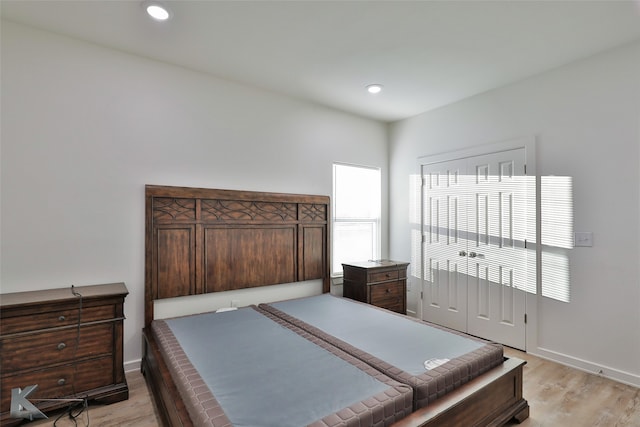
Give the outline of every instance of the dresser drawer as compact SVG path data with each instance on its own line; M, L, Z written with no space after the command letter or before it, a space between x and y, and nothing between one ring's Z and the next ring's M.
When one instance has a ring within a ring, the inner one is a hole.
M390 280L397 280L399 277L399 273L397 269L393 270L378 272L369 272L369 282L380 282Z
M3 375L1 389L1 412L7 412L10 408L11 389L18 387L23 388L37 383L38 387L34 393L30 395L29 399L45 398L50 399L73 395L74 391L87 391L112 384L114 380L114 370L113 361L110 355L85 361L74 364L70 364L12 375Z
M99 324L81 327L79 344L77 344L78 332L76 328L21 335L2 339L0 350L0 360L3 373L12 372L24 369L31 369L79 358L108 354L113 351L113 334L114 322Z
M382 283L378 284L369 286L370 298L370 302L377 305L378 302L383 300L394 299L400 297L404 298L403 285L404 282L400 281L394 281L396 282Z
M396 298L394 299L384 300L374 304L378 307L382 308L399 313L405 314L404 309L404 300L401 298Z
M78 323L78 318L79 310L77 308L64 310L33 314L34 315L19 316L3 318L0 324L0 335L4 336L15 333L44 329L74 325ZM107 306L87 307L82 309L81 320L83 323L110 319L114 317L115 313L115 309L113 305L105 305Z
M404 284L404 280L391 282L369 285L369 302L376 306L404 314L405 309L404 306L405 297Z

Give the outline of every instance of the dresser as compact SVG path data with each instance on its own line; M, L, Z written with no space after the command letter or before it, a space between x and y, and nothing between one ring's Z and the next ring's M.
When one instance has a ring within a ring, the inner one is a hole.
M371 261L348 263L343 263L343 296L400 313L406 314L406 291L407 269L409 263L390 260L377 260Z
M123 303L128 292L124 282L100 285L71 287L65 288L4 294L0 295L0 405L2 426L9 425L16 421L10 417L11 390L18 387L23 388L35 384L39 386L27 399L43 399L80 397L105 403L110 403L128 399L128 390L123 367ZM69 404L53 401L40 401L36 405L44 412Z

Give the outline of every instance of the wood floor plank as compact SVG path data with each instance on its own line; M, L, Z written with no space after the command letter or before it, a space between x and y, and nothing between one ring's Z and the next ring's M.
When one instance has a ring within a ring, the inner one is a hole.
M593 427L640 427L640 389L630 386L593 374L588 373L545 360L516 350L505 348L506 355L527 360L524 370L524 380L523 393L530 406L530 417L519 425L522 427L545 427L568 426ZM518 425L510 422L509 426Z
M599 427L640 427L640 389L613 381L596 375L583 372L512 349L505 348L506 355L526 360L523 392L530 405L530 417L519 425L522 427L556 427L560 426ZM157 414L144 378L138 371L126 373L131 396L129 400L110 405L89 404L89 427L159 427ZM40 420L24 424L29 427L53 426L54 416L47 420ZM69 427L75 425L71 420L62 418L58 423L57 427ZM78 420L78 426L86 426L85 417ZM510 422L509 426L518 425Z

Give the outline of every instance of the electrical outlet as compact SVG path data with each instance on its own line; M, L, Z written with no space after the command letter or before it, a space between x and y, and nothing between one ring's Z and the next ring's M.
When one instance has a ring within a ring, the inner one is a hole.
M575 232L574 237L574 246L579 247L592 247L593 245L593 233L591 232Z

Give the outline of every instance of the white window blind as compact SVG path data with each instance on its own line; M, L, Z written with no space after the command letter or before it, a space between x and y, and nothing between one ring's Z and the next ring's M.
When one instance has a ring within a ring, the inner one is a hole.
M379 168L339 164L335 163L333 167L334 188L333 195L333 257L332 270L333 274L342 274L342 263L347 262L363 261L380 258L380 226L381 204L381 173Z

